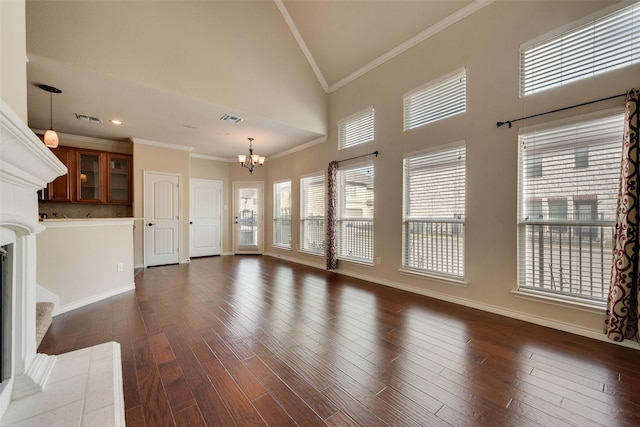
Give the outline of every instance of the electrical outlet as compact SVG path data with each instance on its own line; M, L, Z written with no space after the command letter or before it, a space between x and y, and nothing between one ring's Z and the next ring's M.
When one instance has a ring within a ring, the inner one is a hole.
M118 262L117 265L117 272L123 272L124 268L124 266L123 262Z
M376 259L376 264L380 265L381 263L381 259L382 258L378 257Z

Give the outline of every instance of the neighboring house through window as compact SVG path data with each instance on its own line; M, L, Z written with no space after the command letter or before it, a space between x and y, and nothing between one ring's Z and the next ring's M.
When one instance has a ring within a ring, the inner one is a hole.
M274 182L273 218L273 242L274 246L289 249L291 248L291 180Z
M300 251L321 255L324 255L325 249L325 179L324 172L304 177L300 179L301 202L300 211Z
M623 114L608 112L521 130L520 135L518 246L519 270L519 289L536 291L580 300L590 304L603 304L607 297L609 276L611 269L620 168L623 126ZM542 160L542 174L533 177L528 166L532 156ZM580 167L576 167L576 152L588 153L588 163L580 162Z
M466 170L466 146L461 142L420 153L407 155L404 160L403 207L403 268L409 270L447 276L458 279L464 278L464 257Z
M338 170L337 176L338 186L338 228L337 232L338 248L338 259L347 260L372 264L374 255L374 166L372 161L363 164L345 167Z

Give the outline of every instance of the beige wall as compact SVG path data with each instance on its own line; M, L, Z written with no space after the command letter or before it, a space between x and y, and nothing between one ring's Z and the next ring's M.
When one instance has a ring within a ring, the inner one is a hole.
M0 1L0 98L4 100L22 120L24 124L28 122L27 112L26 55L26 35L25 0L12 0L10 1Z
M513 128L496 128L496 122L559 108L621 93L639 84L640 65L628 67L520 99L518 92L519 45L607 6L612 2L496 2L384 64L330 95L330 134L327 142L300 153L268 162L268 179L265 184L267 217L271 218L272 183L290 177L294 196L292 252L272 248L270 221L266 221L266 250L273 254L307 263L324 263L294 250L300 236L296 226L300 175L326 169L327 162L379 150L381 154L375 161L375 257L380 257L382 263L371 267L345 262L340 263L339 271L378 282L545 324L562 325L564 329L596 335L602 329L604 314L518 298L512 293L517 287L517 128L623 104L622 98L536 119L515 123ZM466 250L466 287L430 279L401 274L402 172L402 154L465 139L467 151ZM467 69L467 112L453 117L406 132L402 130L402 97L405 92L462 67ZM337 120L370 106L375 106L375 142L338 152L336 148Z
M174 149L134 142L133 149L133 214L135 219L134 236L134 263L137 268L144 264L144 206L144 171L174 173L180 176L180 198L181 202L180 221L180 251L179 262L184 263L189 261L189 193L190 159L188 151Z
M46 230L37 235L37 279L38 284L59 297L61 306L55 309L64 312L134 288L133 249L133 237L131 220L88 220L66 221L45 221ZM117 263L122 263L122 271L118 271Z

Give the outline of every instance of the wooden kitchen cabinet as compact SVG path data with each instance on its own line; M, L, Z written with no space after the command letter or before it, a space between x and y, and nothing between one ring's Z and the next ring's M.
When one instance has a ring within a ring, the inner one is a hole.
M72 195L70 173L73 164L75 160L68 147L59 147L54 150L52 150L53 154L66 166L69 172L68 173L57 178L55 180L48 184L47 189L46 200L53 202L72 202Z
M77 166L75 177L77 190L76 197L76 202L93 203L100 203L104 202L104 162L103 158L104 154L98 152L81 150L76 150Z
M111 153L106 154L107 174L107 202L112 204L117 203L131 203L132 198L131 196L132 188L131 171L132 167L131 156Z
M60 146L51 151L68 167L68 174L58 178L48 185L47 192L47 201L95 204L132 204L132 155L94 150Z

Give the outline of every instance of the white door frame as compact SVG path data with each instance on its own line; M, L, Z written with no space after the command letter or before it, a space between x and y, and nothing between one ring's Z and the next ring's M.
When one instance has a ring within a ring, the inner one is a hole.
M234 254L264 254L264 249L264 181L232 181L232 188L232 249ZM237 193L238 189L244 187L258 188L258 199L257 206L259 211L258 216L258 227L257 244L254 249L240 250L238 244L239 238L238 234L239 228L238 221L236 217L240 207L237 204Z
M178 226L176 239L178 247L178 263L180 263L181 254L183 250L181 248L181 238L182 234L181 230L183 225L183 219L181 214L182 208L182 175L178 173L167 172L147 170L143 170L143 215L144 219L143 226L143 267L145 268L148 266L147 261L147 222L148 218L146 194L146 185L149 174L173 176L178 176L178 190L177 194L178 200Z

